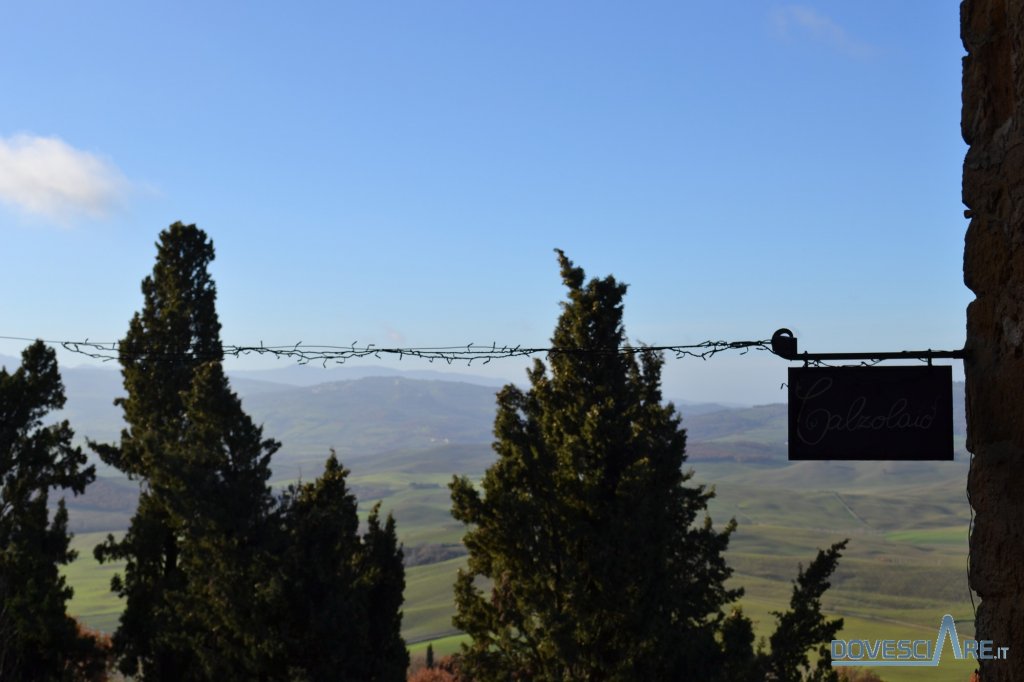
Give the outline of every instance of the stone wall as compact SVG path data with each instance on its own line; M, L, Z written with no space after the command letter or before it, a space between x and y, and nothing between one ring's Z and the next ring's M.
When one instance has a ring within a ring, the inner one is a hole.
M964 281L977 296L967 309L966 394L969 450L974 454L967 486L976 519L970 545L971 559L970 584L981 598L976 620L977 638L994 640L997 646L1010 646L1010 660L982 663L982 680L1024 680L1024 0L965 0L961 6L961 36L967 52L963 66L962 134L969 147L963 166L963 199L970 221L965 242Z

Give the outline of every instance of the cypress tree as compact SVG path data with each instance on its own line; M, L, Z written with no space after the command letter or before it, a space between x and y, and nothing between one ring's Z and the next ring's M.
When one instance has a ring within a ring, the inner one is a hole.
M74 434L66 421L45 427L41 423L47 412L61 408L66 401L54 351L38 340L22 353L21 366L11 373L0 367L0 679L49 681L83 679L106 668L94 639L79 633L78 625L64 610L74 591L59 573L59 567L73 561L77 553L69 548L68 515L62 498L51 518L47 506L51 489L67 489L79 495L95 477L94 466L86 466L86 458L80 448L70 446Z
M404 571L393 518L381 522L377 507L369 516L366 532L360 537L355 498L347 491L345 470L332 453L323 476L310 484L291 487L278 501L269 490L270 460L280 444L262 436L262 430L245 414L224 373L214 286L207 269L214 256L212 244L200 229L176 223L161 233L154 273L143 281L144 304L119 347L126 397L119 399L128 425L118 445L93 445L102 458L141 483L139 507L123 540L110 538L95 550L98 560L126 560L125 574L114 579L111 587L127 601L113 642L122 672L148 680L402 680L409 660L400 633Z
M265 617L265 598L272 575L266 552L272 531L268 518L274 501L267 483L271 456L279 447L275 441L262 439L262 431L243 411L238 397L230 390L220 363L210 362L199 367L184 405L188 430L183 434L177 476L164 492L173 517L181 520L182 540L180 566L189 579L186 594L176 607L206 680L265 680L268 667L279 651L274 634L276 626Z
M830 586L829 578L837 568L839 559L849 540L845 540L832 545L826 550L821 550L807 568L800 567L793 585L789 608L786 612L773 611L777 626L769 638L770 650L754 649L753 623L737 607L723 623L720 635L724 656L724 664L718 678L726 681L735 680L757 682L770 679L784 681L828 682L840 680L837 671L831 666L831 643L843 626L843 619L827 619L821 611L821 597ZM817 662L812 666L809 654L813 650L817 655Z
M279 539L280 581L277 585L275 617L280 626L281 645L286 654L281 661L295 679L330 679L331 670L337 671L339 679L346 679L345 672L355 669L364 639L360 635L366 616L366 606L357 593L359 538L359 523L356 500L347 487L348 470L342 467L332 451L322 475L313 482L290 486L283 496L278 512L282 533Z
M314 482L288 487L277 513L282 531L274 616L282 650L277 675L286 669L288 680L326 680L404 681L409 658L400 634L405 571L391 515L381 524L378 503L369 514L364 534L360 536L356 500L347 487L348 470L341 465L332 450L323 474Z
M126 396L117 400L127 424L117 445L92 444L102 459L141 484L141 496L129 530L120 541L110 536L94 552L99 561L125 560L125 573L112 581L112 588L126 603L113 643L122 672L149 680L206 680L231 666L234 679L243 679L255 666L261 642L252 632L253 620L245 615L252 606L255 576L246 573L259 543L260 526L271 501L266 485L270 457L279 445L263 436L244 413L221 368L223 354L215 305L216 289L207 269L214 256L213 243L195 225L174 224L160 234L154 271L142 282L143 309L134 315L119 350Z
M460 570L455 585L456 615L453 623L473 638L463 647L462 670L478 680L716 680L729 681L833 679L827 646L843 623L824 619L820 602L845 541L823 551L795 581L790 611L779 614L771 652L755 651L752 622L737 608L726 618L722 608L742 595L742 590L724 586L732 572L723 556L736 521L716 531L706 510L714 491L689 483L693 471L685 471L685 433L672 403L663 404L660 386L661 354L626 346L622 318L625 286L611 277L585 282L584 272L558 251L561 274L569 293L553 334L549 368L537 360L528 374L528 391L509 385L499 392L494 431L497 460L486 472L480 489L465 477L452 480L453 516L471 527L463 538L469 554L467 570ZM811 669L807 652L817 646L821 659Z
M841 551L846 547L848 539L834 544L826 550L821 550L805 570L801 567L794 582L789 611L783 612L773 612L777 621L776 631L770 637L771 652L768 667L778 680L803 679L816 681L839 680L837 673L831 665L831 649L829 644L843 627L843 618L827 619L821 611L821 597L830 586L829 578L837 567ZM816 646L818 657L816 664L812 666L807 652Z
M622 300L627 287L611 277L584 282L584 272L558 250L562 279L569 292L551 342L562 351L549 355L550 371L538 360L528 374L531 387L526 392L510 384L499 393L494 431L497 462L486 471L481 492L466 477L452 480L453 516L471 526L465 537L469 565L457 577L455 625L473 637L463 653L465 670L480 680L702 679L722 667L716 637L724 605L741 595L724 584L731 572L722 556L735 522L716 531L705 511L713 492L688 482L692 473L683 471L685 434L672 404L663 404L660 387L661 355L641 349L623 353ZM479 587L479 577L491 581L490 595Z
M405 585L403 553L398 541L395 520L391 514L381 523L379 501L372 509L367 521L367 529L362 537L361 580L365 590L367 605L365 664L364 673L353 678L378 681L405 680L409 657L401 632L403 594Z

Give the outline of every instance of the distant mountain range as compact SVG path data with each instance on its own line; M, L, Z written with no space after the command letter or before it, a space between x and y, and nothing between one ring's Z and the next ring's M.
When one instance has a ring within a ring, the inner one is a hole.
M435 450L451 445L481 448L489 458L496 394L501 382L469 374L452 375L434 371L402 371L379 367L345 367L322 370L296 365L285 368L231 373L232 386L243 399L243 405L257 423L263 424L265 435L282 441L282 449L275 460L279 475L306 462L322 463L329 448L334 448L346 463L393 453ZM750 407L727 407L717 403L678 403L688 435L687 452L690 461L783 462L787 460L787 407L783 403ZM114 368L73 367L61 369L69 401L60 416L69 420L79 437L102 441L116 441L122 425L120 408L113 406L114 397L123 393L120 373ZM965 433L963 383L954 383L954 434L960 437ZM0 365L16 367L18 360L0 355ZM339 379L324 383L303 383L324 375Z
M237 370L229 372L232 380L243 379L295 386L306 386L375 377L394 377L467 383L491 387L500 387L506 382L499 379L469 373L445 372L434 370L399 369L370 365L333 366L325 368L317 365L291 364L285 367L261 370Z
M230 372L231 385L254 420L265 425L265 434L284 443L283 454L324 456L332 446L343 456L358 457L367 454L398 449L425 449L447 442L488 442L490 438L496 392L502 382L487 377L420 370L400 371L382 367L344 367L326 369L295 365L279 369ZM112 403L123 392L121 375L116 366L106 367L60 367L67 398L66 406L56 417L69 420L80 440L116 441L123 425L120 409ZM21 360L0 354L0 365L12 371Z

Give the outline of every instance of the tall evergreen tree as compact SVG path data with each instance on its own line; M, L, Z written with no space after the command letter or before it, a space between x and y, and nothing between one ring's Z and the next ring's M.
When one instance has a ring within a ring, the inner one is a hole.
M404 571L392 517L382 524L376 508L368 519L366 532L360 538L355 498L346 490L346 473L332 453L323 476L312 483L292 488L277 501L268 486L271 456L278 448L246 414L224 375L213 284L207 272L214 248L201 229L176 223L160 235L156 267L143 283L144 303L119 348L127 397L120 399L128 426L118 446L93 444L103 459L142 484L139 506L126 536L120 542L111 537L95 551L100 560L125 559L125 575L114 579L112 588L127 601L113 642L123 672L151 681L354 680L403 680L408 658L400 634Z
M356 500L347 487L348 470L342 467L332 451L322 475L313 482L289 487L282 499L278 514L282 532L279 537L280 581L277 585L275 618L280 625L281 646L288 654L281 660L291 677L300 680L329 679L331 671L350 671L355 667L363 641L359 634L366 617L366 605L357 593L359 541L359 523Z
M724 664L718 679L757 682L764 680L778 680L782 682L832 682L841 679L832 665L830 643L842 628L844 619L827 619L822 612L821 597L830 586L829 578L836 570L841 553L849 541L845 540L832 545L826 550L821 550L805 570L801 567L795 580L788 610L784 612L775 611L776 628L769 638L770 649L754 648L753 623L737 608L723 623L720 637L724 655ZM817 660L812 666L809 653L813 651L817 654Z
M379 501L372 509L367 521L367 528L362 537L362 548L360 565L361 579L367 602L366 641L363 672L352 679L380 681L404 681L409 663L408 652L401 634L403 592L405 587L403 552L398 543L395 520L390 513L382 525Z
M562 351L549 356L550 374L539 360L528 374L531 388L525 392L509 384L499 394L495 429L497 461L485 474L482 493L465 477L452 481L453 516L472 526L464 538L469 553L468 568L457 576L455 624L474 638L463 654L468 673L482 680L710 679L721 664L716 636L724 605L741 594L724 586L731 572L722 556L735 523L715 531L705 509L713 493L699 485L687 485L691 473L683 472L685 435L672 404L663 405L660 387L661 356L648 351L623 352L622 300L626 287L609 277L584 283L584 272L558 251L561 273L569 292L551 342ZM479 588L478 576L493 581L489 596Z
M86 466L86 458L80 448L70 446L74 434L66 421L44 428L41 420L49 411L61 408L66 402L54 352L39 340L23 351L21 366L11 373L0 367L0 569L0 680L80 680L105 667L94 639L80 634L76 623L64 610L73 593L58 569L73 560L77 553L69 548L68 515L62 498L51 519L47 507L50 490L66 488L79 495L95 477L94 466Z
M127 534L119 541L110 536L95 552L99 561L125 560L125 573L112 581L112 589L127 601L113 643L123 672L150 680L206 680L227 666L238 666L231 674L243 680L261 643L244 611L251 608L255 576L244 573L243 564L251 561L271 499L266 486L270 458L278 443L265 439L244 413L220 366L223 354L215 305L216 289L207 269L215 254L206 233L192 225L174 224L160 234L154 271L142 282L143 308L133 318L119 349L126 397L119 399L127 426L118 445L92 444L102 459L141 483L140 501Z
M273 623L265 619L265 596L272 578L266 553L273 530L268 522L273 500L268 484L270 459L279 444L262 438L262 430L243 412L239 398L230 390L220 363L210 362L199 367L184 405L188 430L183 434L177 474L164 491L172 516L181 520L182 535L180 565L189 580L185 596L176 606L187 633L194 633L190 643L199 661L204 680L266 680L267 668L278 652Z
M321 680L404 681L409 658L400 633L405 570L391 515L381 524L378 505L371 511L364 534L360 538L356 499L346 485L348 470L341 466L332 450L323 474L313 482L290 487L282 499L278 514L282 530L275 614L282 650L281 664L276 674L286 669L288 679L316 681Z
M805 679L817 682L838 680L838 676L831 664L831 649L829 644L843 627L843 618L827 619L821 611L821 597L830 586L829 578L836 569L841 552L846 547L848 539L834 544L826 550L820 550L806 570L800 569L794 582L789 611L783 612L773 612L777 620L777 628L770 638L771 653L768 667L777 680L796 680ZM817 648L817 662L812 666L808 652L813 647Z
M646 350L625 348L622 299L627 287L610 277L585 282L584 272L558 251L562 278L569 292L551 342L557 350L549 356L550 371L538 360L528 374L531 386L527 392L509 384L499 393L495 429L497 462L485 472L481 491L466 477L452 480L453 516L471 526L464 539L469 554L468 567L457 576L455 625L473 637L462 653L463 670L474 680L710 680L753 682L772 672L778 680L829 679L828 661L810 669L806 651L829 642L842 624L822 617L819 603L845 542L833 546L799 574L789 612L781 613L771 652L755 651L752 623L737 608L727 619L722 608L743 594L724 585L731 574L723 555L736 522L715 531L706 510L714 492L688 482L693 472L684 472L685 434L672 404L663 404L660 387L661 355ZM490 580L489 595L481 588L480 577Z

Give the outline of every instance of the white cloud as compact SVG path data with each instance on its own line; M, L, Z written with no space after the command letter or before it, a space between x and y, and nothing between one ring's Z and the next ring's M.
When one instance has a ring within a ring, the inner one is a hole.
M6 138L0 137L0 201L12 205L29 214L41 216L63 223L69 223L80 217L104 217L120 204L129 187L128 182L115 166L93 154L73 148L57 137L45 137L20 134Z
M840 25L830 18L810 7L798 5L788 5L776 9L773 13L773 21L781 34L788 36L795 31L808 35L814 39L850 56L861 58L874 55L878 49L874 46L855 39Z

